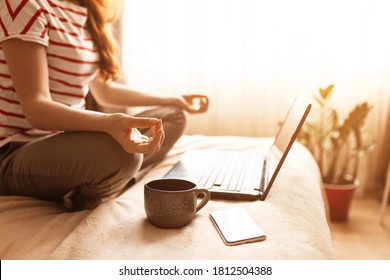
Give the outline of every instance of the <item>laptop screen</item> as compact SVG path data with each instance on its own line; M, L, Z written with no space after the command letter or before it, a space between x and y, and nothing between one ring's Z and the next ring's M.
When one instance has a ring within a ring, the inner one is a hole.
M290 149L298 135L299 131L303 124L311 108L311 104L305 94L301 94L297 96L289 110L275 138L275 140L271 148L269 153L269 157L277 159L276 165L273 169L271 166L270 180L266 189L265 195L268 193L269 189L276 177Z
M302 95L297 96L295 100L287 114L286 118L281 126L277 135L275 139L275 143L274 144L279 150L282 154L286 151L292 138L295 139L302 125L301 120L302 120L307 109L310 104L307 98L304 94L300 94Z

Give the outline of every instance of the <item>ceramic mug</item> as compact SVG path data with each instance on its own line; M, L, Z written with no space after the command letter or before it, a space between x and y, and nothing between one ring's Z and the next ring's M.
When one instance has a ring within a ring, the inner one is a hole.
M153 224L162 228L179 228L191 222L197 212L206 205L210 198L210 194L208 190L204 189L197 189L196 185L189 181L178 179L159 179L146 183L144 186L144 205L147 218ZM202 198L198 204L198 197Z

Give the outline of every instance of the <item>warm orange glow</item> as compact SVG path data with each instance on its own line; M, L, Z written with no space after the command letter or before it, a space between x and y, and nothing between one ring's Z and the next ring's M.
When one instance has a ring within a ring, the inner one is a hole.
M209 114L190 119L188 133L253 135L257 136L272 135L294 96L302 90L311 93L328 84L335 83L334 101L343 113L347 113L353 104L367 99L375 105L370 121L376 125L383 122L390 94L390 37L387 32L390 22L388 1L370 0L345 1L323 0L316 1L304 0L291 1L287 0L264 1L260 0L185 0L149 1L125 0L124 6L123 45L124 70L128 82L137 89L155 93L172 94L187 92L204 92L211 96L211 105Z

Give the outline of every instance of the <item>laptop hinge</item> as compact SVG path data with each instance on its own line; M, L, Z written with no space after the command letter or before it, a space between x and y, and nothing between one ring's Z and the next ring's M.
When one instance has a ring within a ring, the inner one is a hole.
M259 191L261 195L264 191L264 188L266 183L268 180L268 157L264 159L262 171L260 183L258 188L255 188L255 190Z

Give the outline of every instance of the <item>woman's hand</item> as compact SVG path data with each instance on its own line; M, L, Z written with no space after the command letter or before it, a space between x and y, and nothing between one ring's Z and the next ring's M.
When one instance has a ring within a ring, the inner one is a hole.
M190 113L202 113L207 111L208 110L209 100L207 96L198 94L195 94L191 95L183 95L179 98L175 99L174 104Z
M114 114L110 116L106 131L121 145L126 152L131 153L139 153L148 154L159 151L164 140L165 136L161 120L154 118L144 118L132 117L125 114ZM150 128L153 134L150 138L141 134L137 128Z

